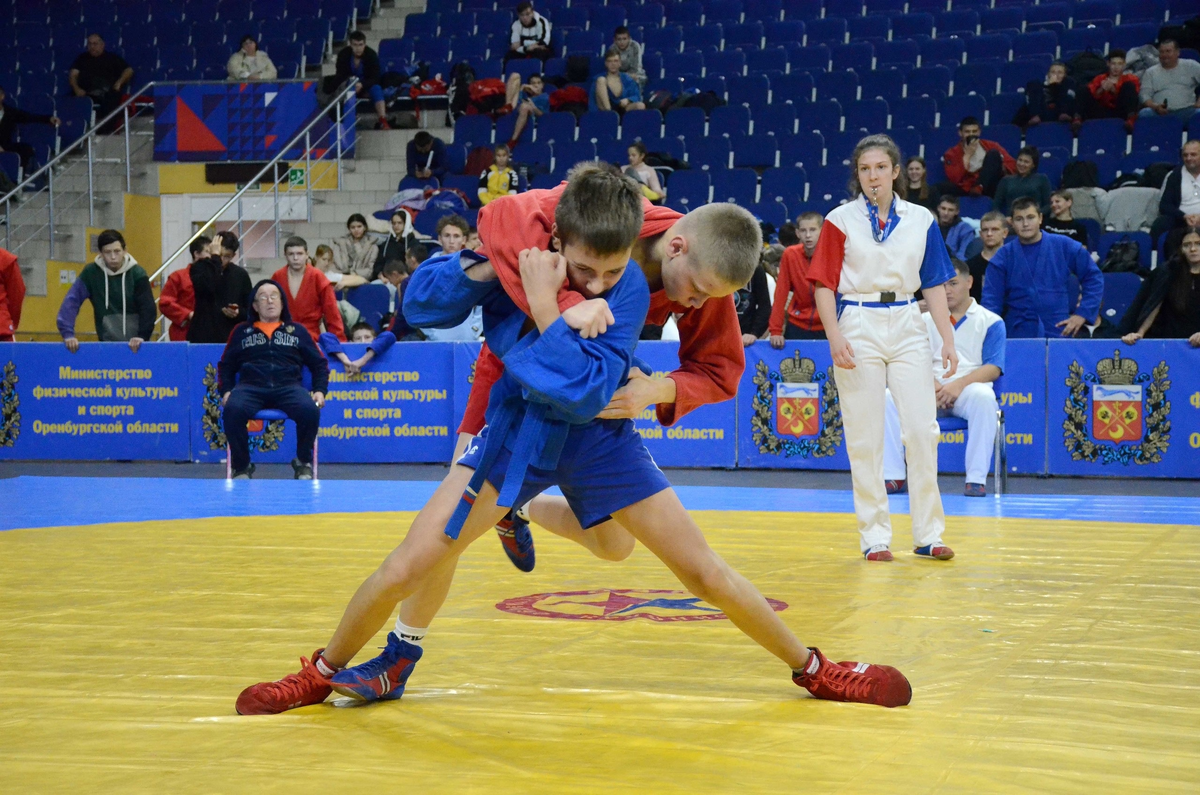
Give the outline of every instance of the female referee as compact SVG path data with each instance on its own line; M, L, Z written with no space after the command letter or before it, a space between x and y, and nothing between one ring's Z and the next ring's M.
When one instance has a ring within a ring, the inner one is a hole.
M907 457L915 555L948 561L955 553L942 542L945 520L937 482L938 431L930 339L913 294L920 288L943 342L940 359L948 377L958 369L944 283L955 275L935 217L926 208L905 201L899 148L886 134L863 137L853 152L850 190L853 200L832 210L826 217L809 273L816 285L815 301L830 344L843 417L862 552L868 561L891 561L891 529L883 472L885 390L890 389L898 410Z

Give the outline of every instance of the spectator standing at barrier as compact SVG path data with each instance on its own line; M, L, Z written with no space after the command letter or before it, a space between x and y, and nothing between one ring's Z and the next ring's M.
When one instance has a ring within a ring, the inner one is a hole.
M398 207L393 211L390 221L391 232L377 247L379 252L375 260L373 271L373 279L378 278L383 269L389 262L396 261L404 264L407 249L415 242L416 238L409 213L404 208Z
M957 197L948 193L941 197L937 206L937 219L938 227L947 248L952 256L962 259L966 258L968 249L976 238L975 229L960 218L960 204Z
M1178 41L1164 37L1159 43L1159 64L1148 68L1141 78L1140 98L1143 107L1139 115L1143 117L1172 114L1181 119L1186 125L1200 103L1197 97L1197 90L1200 86L1200 62L1190 59L1181 59Z
M738 290L733 296L740 327L743 347L748 347L763 337L767 331L771 313L771 297L768 285L767 274L761 261L753 273L749 283Z
M638 83L629 75L621 71L620 55L615 48L610 48L605 56L605 65L606 73L596 79L592 96L591 110L612 110L623 116L626 111L646 109Z
M1085 325L1094 324L1098 317L1104 282L1101 272L1084 247L1069 238L1041 231L1042 216L1034 199L1022 198L1014 202L1011 220L1017 239L1008 242L994 255L989 265L983 291L983 307L1005 319L1007 338L1026 338L1054 336L1057 329L1063 337L1075 337ZM1082 297L1073 291L1069 277L1073 273L1082 291Z
M267 53L259 49L255 37L251 35L245 35L241 37L239 49L229 59L227 63L227 72L230 81L268 81L277 79L277 71L275 66Z
M923 157L915 155L908 158L905 165L905 175L907 179L907 195L910 202L924 206L936 215L940 196L933 187L928 184L926 163Z
M1026 88L1026 104L1019 109L1014 119L1014 123L1022 127L1035 126L1043 122L1052 122L1075 123L1079 121L1079 115L1074 82L1068 77L1066 64L1061 61L1054 61L1049 67L1044 81L1031 81Z
M633 40L628 27L622 25L617 27L614 31L612 48L617 51L621 59L621 71L634 79L643 91L646 86L648 78L643 66L643 53L641 44Z
M1140 83L1136 75L1126 72L1126 54L1124 50L1112 49L1106 57L1107 71L1095 77L1085 91L1080 92L1080 108L1084 119L1118 118L1124 120L1127 132L1132 132L1141 102L1139 98Z
M272 275L272 280L284 289L291 318L306 329L313 340L321 336L321 325L338 340L345 341L345 328L333 287L324 274L310 263L308 259L307 241L297 236L292 236L285 241L284 248L286 264Z
M390 130L383 92L379 82L381 74L381 66L377 52L367 45L365 33L356 30L350 33L347 46L338 53L333 84L339 87L344 86L351 77L357 78L356 95L359 99L369 98L372 102L379 119L377 129Z
M195 307L195 295L190 273L191 263L173 272L168 277L159 296L159 310L170 323L168 332L170 341L186 341L188 326L193 316ZM188 247L193 262L207 255L207 251L211 243L211 237L200 235Z
M1051 183L1044 174L1037 173L1040 157L1040 151L1035 146L1026 146L1019 150L1016 160L1016 173L1002 178L997 188L994 199L995 209L1007 215L1011 209L1012 202L1019 198L1026 197L1033 198L1038 204L1039 208L1044 208L1050 205Z
M247 318L247 305L252 283L247 271L233 261L240 247L240 242L234 233L226 231L214 235L206 256L193 262L189 269L194 292L195 309L187 330L187 341L194 343L222 344L227 342L233 329Z
M1181 148L1181 165L1171 172L1164 184L1159 204L1159 214L1151 228L1152 243L1156 246L1161 236L1179 228L1200 226L1200 140L1190 140Z
M26 289L16 256L7 250L0 248L0 342L11 342L20 323L22 308Z
M511 149L505 144L497 144L493 149L494 163L480 174L477 191L477 195L481 205L486 205L501 196L518 194L519 182L519 176L510 166Z
M111 229L102 231L97 240L98 255L93 262L85 266L63 300L55 322L68 350L74 354L80 345L74 331L77 315L85 300L90 301L93 309L96 332L100 342L127 341L135 354L144 341L152 336L157 310L147 274L127 251L125 241L120 232Z
M423 130L418 132L406 146L406 153L407 175L419 179L430 179L441 180L447 172L444 141Z
M983 247L980 253L966 261L972 280L970 295L976 302L981 302L985 274L988 264L1006 240L1008 233L1008 223L1003 213L993 210L983 215L980 225L980 237Z
M340 284L341 289L347 289L365 284L374 277L376 261L381 251L367 234L367 221L361 213L354 213L347 218L347 234L332 241L334 269L343 274Z
M512 23L509 49L503 58L505 66L510 60L534 58L544 61L554 56L550 46L552 25L548 20L534 10L533 3L528 0L523 0L517 6L517 19Z
M22 169L26 178L33 173L35 151L31 145L15 140L18 124L45 124L57 127L61 124L57 116L30 113L6 102L6 91L0 87L0 152L11 152L19 156Z
M345 372L349 375L357 375L375 356L381 356L395 344L396 338L391 331L385 331L377 336L371 324L359 321L350 331L350 342L368 345L367 349L358 359L350 360L341 343L334 335L327 333L322 334L319 339L319 345L327 356L332 356L342 363Z
M813 258L819 240L823 218L818 212L807 212L798 217L795 227L797 243L786 248L780 259L772 309L769 321L770 345L780 350L787 339L825 339L826 335L815 302L815 290L818 285L808 277Z
M938 193L943 194L979 196L993 196L1003 175L1015 173L1015 162L1009 153L997 142L981 139L981 127L977 118L966 117L960 121L958 129L960 142L946 151L942 160L947 182L938 185Z
M522 84L520 73L514 72L509 77L506 86L507 107L518 114L513 130L507 144L510 154L517 145L521 136L531 117L535 118L550 112L549 95L545 91L545 82L543 76L539 74L530 75L528 84Z
M123 88L133 79L133 69L118 54L106 52L105 40L98 33L92 33L86 39L86 50L73 61L68 73L69 84L76 97L89 97L96 107L96 117L98 121L109 115L120 105Z
M1050 196L1049 204L1051 213L1049 217L1044 219L1042 226L1043 231L1063 235L1070 238L1087 248L1089 243L1087 227L1073 217L1072 211L1073 205L1073 199L1071 193L1067 190L1054 191Z
M320 413L328 387L329 374L327 362L304 326L293 322L280 286L271 280L262 280L253 289L247 321L239 324L231 335L217 367L219 391L223 408L223 426L230 450L230 463L234 479L249 479L255 470L251 462L247 424L262 409L276 409L284 412L297 426L297 450L292 465L296 479L312 479L313 448L319 427ZM311 391L304 389L301 373L306 366L311 374Z
M1190 226L1183 235L1178 253L1169 260L1166 266L1156 269L1146 280L1126 315L1137 324L1136 330L1123 335L1122 340L1130 345L1143 338L1174 339L1187 339L1191 347L1200 347L1200 226Z
M1003 373L1005 365L1006 335L1002 318L978 305L970 295L972 278L966 263L954 259L956 274L945 286L958 361L957 378L945 378L938 356L932 362L936 381L935 392L939 416L963 418L968 423L965 466L966 474L965 497L982 497L986 495L986 478L994 452L998 406L993 384ZM894 400L889 392L886 405L884 467L885 484L889 495L906 491L906 470L900 422ZM933 347L940 343L939 331L928 312L923 317Z

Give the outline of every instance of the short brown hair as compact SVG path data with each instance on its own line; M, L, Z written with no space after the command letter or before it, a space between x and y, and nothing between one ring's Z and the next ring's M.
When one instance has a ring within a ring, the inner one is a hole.
M325 256L332 257L333 255L332 247L322 244L317 246L314 252L314 258L319 258Z
M1073 196L1069 190L1065 189L1062 189L1051 192L1051 198L1057 197L1073 203Z
M641 189L634 180L622 174L616 167L606 163L586 162L575 166L568 174L568 181L554 213L558 236L562 244L580 245L601 256L615 254L628 250L640 234L644 218Z
M988 222L998 222L1003 225L1007 225L1007 219L1003 213L997 210L993 210L986 213L981 217L980 222L981 225Z
M465 237L469 234L470 226L466 219L456 214L452 214L443 217L438 221L434 231L438 237L447 226L454 226L460 229Z
M299 247L307 251L307 241L301 237L293 235L286 240L283 247L285 252L290 248Z
M823 224L824 218L819 212L813 211L807 211L798 216L796 222L797 226L802 222L810 220L816 220L819 226Z
M762 249L762 233L760 224L749 211L732 203L714 202L691 210L680 222L680 231L689 242L691 255L698 266L714 273L727 283L741 287L748 283L760 261Z
M966 262L956 257L951 257L951 262L955 270L959 275L966 276L970 276L970 269Z

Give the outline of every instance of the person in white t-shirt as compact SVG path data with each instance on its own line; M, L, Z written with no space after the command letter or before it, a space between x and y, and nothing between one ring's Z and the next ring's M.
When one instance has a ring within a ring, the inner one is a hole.
M965 496L981 497L986 495L986 478L994 451L998 406L993 384L1002 374L1005 366L1006 331L1002 318L979 305L971 296L972 278L968 264L954 259L955 276L944 284L959 364L955 379L944 376L938 360L932 360L938 416L952 416L967 420ZM888 494L906 491L906 469L899 415L889 392L885 422L884 476ZM932 345L940 341L940 335L931 315L925 313L923 317Z

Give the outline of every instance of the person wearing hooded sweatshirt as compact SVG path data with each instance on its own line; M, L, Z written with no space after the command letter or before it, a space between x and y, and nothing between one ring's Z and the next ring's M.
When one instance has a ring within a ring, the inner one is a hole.
M23 301L25 294L25 285L16 256L4 249L0 249L0 342L13 341L13 336L19 325Z
M240 246L237 236L230 231L215 234L206 256L193 262L189 269L194 291L194 313L187 331L187 340L192 343L223 344L228 340L233 329L247 318L247 297L251 290L251 281L247 271L232 261Z
M252 472L247 424L262 409L273 408L284 412L297 426L297 452L292 464L296 479L312 479L313 448L319 428L320 412L328 388L329 370L325 358L304 326L292 321L284 294L279 284L272 280L261 280L251 291L247 320L234 328L217 367L219 392L223 408L223 423L230 450L231 465L234 479L250 479ZM302 384L302 371L305 366L311 373L311 393Z
M120 232L109 229L99 235L97 244L99 253L94 262L86 265L64 299L56 319L56 325L69 351L75 353L79 346L74 330L76 318L84 300L90 300L94 311L95 327L100 341L127 341L135 353L145 339L151 338L157 314L157 309L147 274L126 250L125 241Z
M382 274L384 266L393 261L405 262L407 249L417 241L409 213L405 209L397 207L390 218L391 232L385 240L377 245L378 253L372 271L371 282L379 279Z

